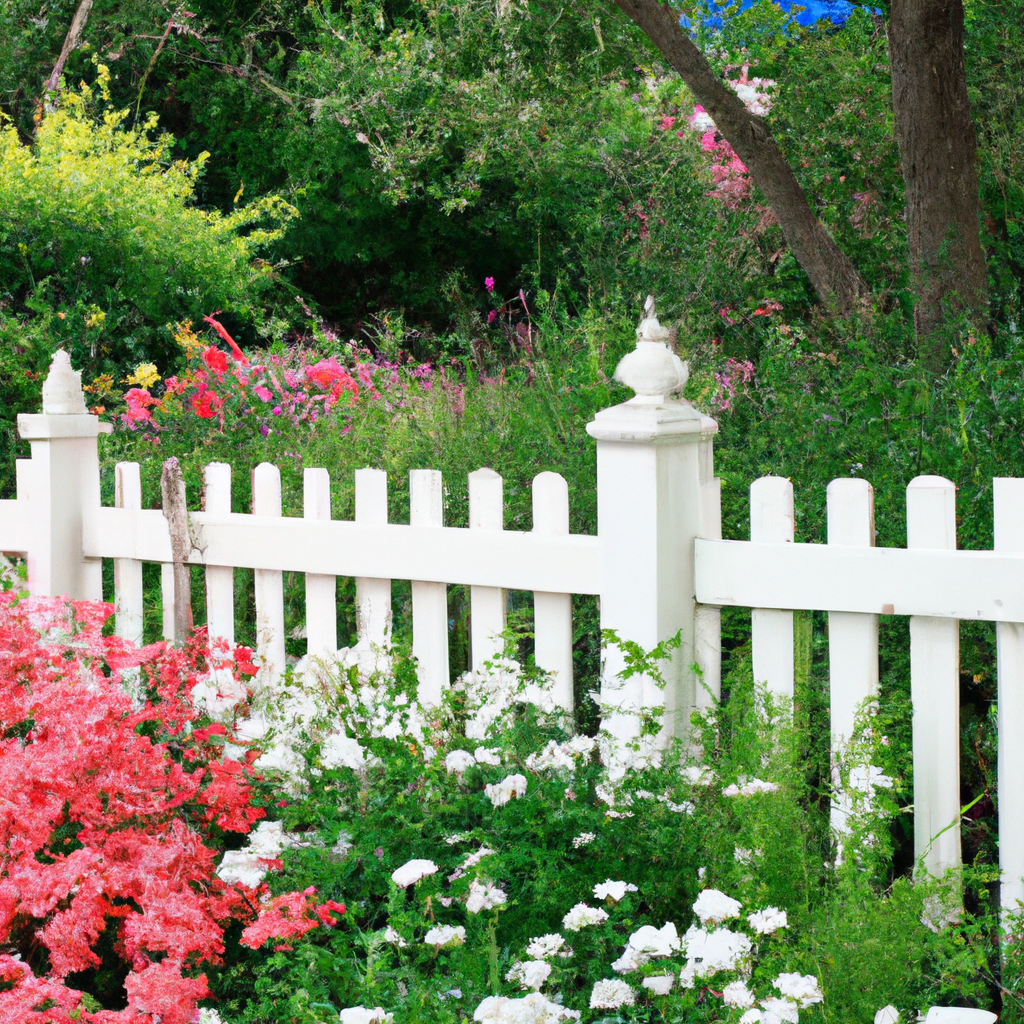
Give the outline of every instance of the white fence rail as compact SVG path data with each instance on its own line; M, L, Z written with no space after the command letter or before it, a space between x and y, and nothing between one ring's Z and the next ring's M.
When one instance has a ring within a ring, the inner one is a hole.
M955 486L940 477L919 477L907 487L908 548L874 548L873 493L865 480L836 480L828 487L828 544L794 544L793 490L789 480L767 476L751 485L751 542L722 541L712 445L717 425L685 403L639 391L637 398L598 414L587 430L597 441L598 536L570 535L568 488L560 475L542 472L533 482L533 531L504 531L502 477L488 468L469 476L469 527L444 527L442 475L428 468L410 473L410 523L388 522L387 474L373 469L357 470L354 521L332 520L329 472L321 468L305 470L303 517L282 517L280 471L265 462L253 474L253 514L231 513L231 468L217 462L205 468L205 510L189 512L190 564L205 566L208 627L212 635L234 640L234 569L253 569L260 657L276 670L284 666L283 572L304 572L307 651L324 655L336 650L336 576L355 577L359 636L386 645L391 631L391 580L412 580L413 643L422 700L435 703L449 681L447 584L471 588L471 658L475 669L497 652L509 588L534 592L535 660L554 675L558 703L572 707L572 594L599 595L602 627L649 648L681 631L684 646L664 667L665 689L642 677L619 681L620 653L609 648L601 676L606 728L621 739L638 738L640 709L664 710L663 740L685 729L691 711L720 693L720 607L751 607L754 677L779 694L792 696L794 672L793 610L828 611L832 741L836 750L852 733L856 709L878 693L878 615L910 615L916 851L934 875L960 864L959 689L959 619L997 622L1000 851L1004 907L1014 907L1024 894L1024 480L995 480L995 551L956 551ZM171 536L163 512L143 509L138 464L117 465L115 508L99 504L98 421L86 413L77 374L61 351L44 386L44 414L19 417L19 430L32 444L32 459L18 461L18 499L0 502L0 550L27 554L32 592L95 600L101 596L101 559L114 559L117 631L126 638L142 638L142 563L161 563L165 636L174 634Z

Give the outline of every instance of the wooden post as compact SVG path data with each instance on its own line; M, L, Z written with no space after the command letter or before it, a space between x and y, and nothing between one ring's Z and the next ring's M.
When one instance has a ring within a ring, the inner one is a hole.
M935 878L960 865L959 676L959 622L955 619L911 615L911 692L913 708L913 740L915 855ZM907 488L907 547L944 550L956 549L955 485L938 476L920 476L911 481Z
M447 589L444 583L412 581L413 631L412 653L417 663L419 701L425 708L438 705L450 681L449 664ZM442 474L438 471L422 469L410 471L410 524L418 526L443 527L443 487Z
M164 462L161 477L161 488L163 513L168 523L171 543L173 566L173 639L179 645L185 642L193 628L190 571L188 563L192 547L189 529L185 487L178 460L174 456Z
M753 675L756 684L766 684L771 693L791 700L794 692L794 635L792 610L752 609L752 649ZM750 489L751 541L766 543L794 543L794 508L792 482L786 478L770 476L755 480Z

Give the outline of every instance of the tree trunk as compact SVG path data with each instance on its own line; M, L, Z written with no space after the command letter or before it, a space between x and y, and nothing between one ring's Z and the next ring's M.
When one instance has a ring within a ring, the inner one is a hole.
M940 335L946 308L984 311L987 303L987 269L980 241L976 141L967 94L964 49L964 12L962 0L892 0L890 8L889 45L894 111L906 193L906 214L912 281L917 297L914 320L919 357L928 368L940 373L949 363L949 343Z
M841 312L849 309L868 289L862 277L816 216L792 170L762 119L750 113L734 92L719 78L679 23L679 14L661 0L616 0L617 5L641 28L682 78L741 160L764 195L780 225L787 242L821 300Z
M53 93L57 88L67 60L71 53L81 44L83 32L95 0L81 0L64 41L60 55L49 77L44 85L44 93Z

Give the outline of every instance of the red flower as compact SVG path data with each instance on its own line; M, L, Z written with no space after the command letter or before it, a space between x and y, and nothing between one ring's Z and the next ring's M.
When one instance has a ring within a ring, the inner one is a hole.
M235 341L221 324L212 316L205 316L204 321L212 326L217 333L229 346L235 359L241 366L249 366L249 361Z
M214 392L208 389L194 395L191 400L192 409L199 418L212 419L216 414L223 404L223 400Z
M228 365L226 355L214 346L209 346L203 352L202 358L208 367L212 370L219 372L226 372Z

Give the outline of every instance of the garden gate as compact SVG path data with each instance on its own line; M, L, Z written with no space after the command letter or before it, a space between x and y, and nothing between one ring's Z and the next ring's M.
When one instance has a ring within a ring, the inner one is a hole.
M281 517L280 472L270 463L255 467L252 514L231 513L231 467L220 463L205 467L205 509L189 513L190 564L205 566L209 633L233 640L233 569L253 568L260 656L269 673L284 668L283 571L306 573L307 650L323 656L336 650L335 576L355 576L360 638L386 645L390 628L391 579L412 579L413 641L423 702L435 701L449 680L446 584L471 587L471 652L475 670L497 653L505 623L505 589L534 591L537 664L553 673L558 702L572 706L572 594L599 594L601 625L648 649L681 631L684 645L666 664L664 690L642 676L619 681L620 652L608 649L602 684L606 728L623 740L638 736L640 709L664 710L667 734L720 694L720 607L752 608L754 677L779 695L792 696L794 672L793 610L828 611L831 726L834 747L852 734L855 709L878 691L878 615L910 615L916 851L936 876L960 863L958 619L995 620L998 640L998 796L1003 907L1016 907L1024 892L1024 479L994 480L995 551L956 551L955 486L941 477L918 477L907 486L907 549L875 548L872 489L865 480L837 479L828 487L828 544L794 544L793 492L789 480L766 476L751 485L751 541L721 541L719 493L713 470L714 421L667 394L685 381L685 370L669 352L652 309L619 376L638 393L632 400L599 413L587 428L598 444L598 536L570 535L567 485L557 473L542 473L533 481L533 531L503 531L502 479L485 468L469 476L470 524L466 530L443 526L442 475L430 469L412 471L410 524L388 523L386 473L371 469L357 470L355 521L332 521L328 470L305 469L303 518ZM116 507L101 506L97 437L104 425L86 411L80 381L65 352L58 352L43 388L43 413L19 416L19 433L31 443L31 458L17 462L17 499L0 501L0 551L26 555L32 593L94 600L102 597L101 559L114 559L116 630L127 639L142 639L142 562L161 563L165 636L173 635L173 578L170 532L163 511L142 508L139 466L128 462L116 466Z

